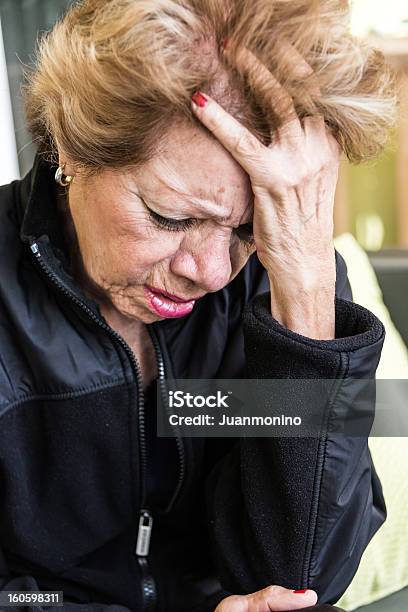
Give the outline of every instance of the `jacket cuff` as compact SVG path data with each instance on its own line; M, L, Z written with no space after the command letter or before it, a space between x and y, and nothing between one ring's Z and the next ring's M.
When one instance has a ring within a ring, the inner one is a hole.
M332 340L319 340L306 337L284 327L270 313L270 292L257 295L245 308L243 319L247 365L250 377L263 378L338 378L347 375L359 378L371 378L375 373L378 363L385 334L384 326L375 315L358 304L335 297L335 320L336 338Z

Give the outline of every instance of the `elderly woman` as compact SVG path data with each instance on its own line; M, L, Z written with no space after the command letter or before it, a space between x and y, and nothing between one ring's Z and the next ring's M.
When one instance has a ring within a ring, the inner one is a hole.
M2 590L11 591L64 591L64 611L151 611L184 612L290 610L335 603L351 581L367 543L385 519L384 500L364 437L333 437L328 426L320 436L253 438L157 437L156 432L156 387L164 389L166 379L336 379L324 408L327 421L334 415L334 399L344 394L348 378L374 378L384 336L383 326L374 315L352 302L344 263L333 248L333 204L341 152L355 162L375 156L382 149L393 111L392 81L380 54L364 47L348 34L347 9L343 0L105 0L86 0L75 5L41 42L38 60L25 89L28 120L39 150L33 170L23 179L1 189L0 359L1 443L1 517L0 526ZM290 403L306 415L309 395L292 387Z

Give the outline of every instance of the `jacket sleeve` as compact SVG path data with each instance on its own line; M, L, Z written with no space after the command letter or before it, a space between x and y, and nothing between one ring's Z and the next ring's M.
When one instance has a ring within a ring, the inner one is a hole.
M241 438L233 450L216 465L207 479L207 507L210 533L216 562L223 587L234 593L249 593L273 584L295 589L312 588L318 593L319 603L335 603L346 589L355 574L365 547L385 519L386 511L381 486L370 456L367 437L333 436L328 429L321 437L297 437ZM371 312L353 303L345 263L336 252L337 272L335 308L336 316L336 339L328 341L320 341L301 336L283 327L270 314L270 294L257 295L248 306L244 314L245 349L248 377L259 379L336 379L336 400L344 394L349 396L341 410L353 410L359 400L358 395L351 398L347 378L374 379L384 339L384 326ZM290 400L301 411L307 411L308 394L294 391ZM336 403L330 396L323 408L329 422ZM369 413L374 414L375 395L368 408Z

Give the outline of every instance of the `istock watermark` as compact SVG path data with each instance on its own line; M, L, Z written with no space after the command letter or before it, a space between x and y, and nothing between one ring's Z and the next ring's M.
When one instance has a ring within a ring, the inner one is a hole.
M188 437L204 436L219 437L233 437L251 435L269 435L272 429L279 429L286 432L298 430L302 425L302 416L293 411L288 413L282 409L277 402L274 406L262 407L261 402L254 400L248 381L240 380L231 380L225 385L226 381L212 380L174 380L158 387L158 436L180 435Z
M210 408L222 408L220 407L230 408L227 402L228 396L232 394L232 391L228 391L227 395L223 395L221 391L217 391L216 395L197 395L179 390L180 391L168 391L168 402L170 408L196 407L199 408L206 406Z
M397 380L347 379L299 379L210 379L160 379L157 384L157 436L208 437L323 437L336 435L345 436L408 436L408 380Z

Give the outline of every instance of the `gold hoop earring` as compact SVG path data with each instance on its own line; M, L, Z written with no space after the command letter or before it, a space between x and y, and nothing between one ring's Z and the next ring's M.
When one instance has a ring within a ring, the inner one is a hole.
M55 174L55 182L59 185L63 187L68 187L71 183L73 181L74 177L70 175L65 175L64 172L66 166L65 162L62 166L59 166Z

